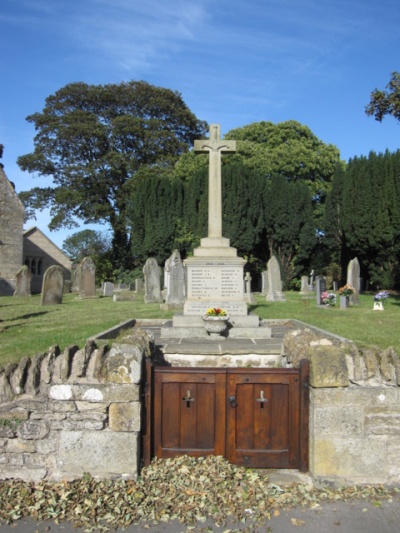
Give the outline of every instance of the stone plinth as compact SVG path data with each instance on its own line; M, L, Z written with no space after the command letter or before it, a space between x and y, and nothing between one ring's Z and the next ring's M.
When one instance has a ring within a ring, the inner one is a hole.
M195 252L195 256L185 260L187 276L187 295L184 307L184 315L203 315L211 307L218 307L223 309L231 316L247 315L247 307L243 285L243 270L246 260L235 256L230 257L206 255L200 257L196 252L200 250L205 253L211 249L199 248ZM235 248L227 248L232 250L236 253Z

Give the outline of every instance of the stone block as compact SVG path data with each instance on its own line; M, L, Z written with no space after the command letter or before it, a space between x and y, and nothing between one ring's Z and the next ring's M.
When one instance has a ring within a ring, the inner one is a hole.
M251 338L255 339L260 338L262 339L271 338L271 328L267 327L235 327L230 329L228 334L229 338L234 338L238 339L243 338Z
M60 431L59 451L57 459L58 472L61 478L68 478L81 477L83 472L89 472L92 476L111 477L118 475L122 475L135 478L138 474L139 456L139 433L123 432L105 431L96 432L82 431Z
M105 374L104 377L107 382L121 384L125 383L134 384L140 383L141 377L141 372L143 356L143 351L137 345L127 344L114 344L106 358L103 368Z
M23 480L27 482L38 482L45 478L47 474L47 468L13 468L9 465L4 468L0 468L0 479L6 480L7 479L19 479Z
M28 420L21 423L17 430L18 437L25 440L38 440L43 439L48 436L49 432L49 425L47 421L40 421Z
M387 465L385 439L380 437L370 437L366 440L364 437L354 438L335 438L329 437L324 439L314 437L314 441L312 445L312 464L310 464L310 470L313 476L340 478L350 483L383 483L387 476Z
M82 411L84 412L89 411L93 411L101 413L105 413L107 408L107 404L105 403L100 403L88 401L77 401L76 404L77 410L81 412Z
M383 414L369 415L365 417L365 431L366 435L394 435L400 437L400 409L396 415Z
M9 453L36 453L36 442L28 441L17 438L18 439L10 439L7 444L6 451Z
M320 437L324 438L329 435L343 438L355 436L362 434L363 430L363 423L364 419L362 406L354 407L353 405L351 410L346 406L333 406L332 407L316 408L312 410L313 426L313 432Z
M141 427L141 406L139 402L131 402L129 403L111 403L109 409L109 426L112 431L121 432L125 432L140 431Z
M345 387L349 387L349 380L345 354L343 350L336 346L316 346L308 348L308 352L311 364L310 377L310 385L316 388Z

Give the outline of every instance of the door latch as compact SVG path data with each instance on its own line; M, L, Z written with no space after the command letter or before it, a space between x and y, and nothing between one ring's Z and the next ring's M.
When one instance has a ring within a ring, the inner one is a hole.
M229 396L229 402L232 408L233 407L237 407L237 401L235 396Z

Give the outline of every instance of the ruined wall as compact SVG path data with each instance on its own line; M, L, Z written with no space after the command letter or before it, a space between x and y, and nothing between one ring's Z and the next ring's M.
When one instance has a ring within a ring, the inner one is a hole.
M337 484L400 483L400 362L398 356L392 348L382 351L375 349L359 349L352 343L333 343L330 339L318 337L310 331L289 333L284 343L285 358L296 367L300 358L307 357L310 361L310 473L316 480Z
M149 336L144 331L137 331L135 335L128 336L120 343L114 343L109 351L90 340L81 351L75 346L67 348L62 354L56 346L46 353L23 359L18 365L12 364L0 372L0 479L14 478L36 481L43 479L59 480L79 478L86 472L104 479L117 476L137 477L140 455L141 405L141 375L144 356L150 354L152 347Z

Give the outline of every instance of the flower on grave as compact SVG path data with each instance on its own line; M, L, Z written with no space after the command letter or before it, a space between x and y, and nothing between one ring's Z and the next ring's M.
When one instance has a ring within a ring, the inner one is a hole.
M339 287L339 292L341 296L351 296L353 293L354 295L355 289L349 284L347 284L340 288Z
M336 303L336 295L333 293L329 293L326 291L322 293L321 298L321 302L326 305L334 306Z
M220 316L221 317L225 317L226 315L226 311L220 308L209 308L206 313L206 316L211 317L216 317Z
M382 291L378 293L374 296L374 301L378 302L382 302L388 298L389 298L390 295L389 294L387 291Z

